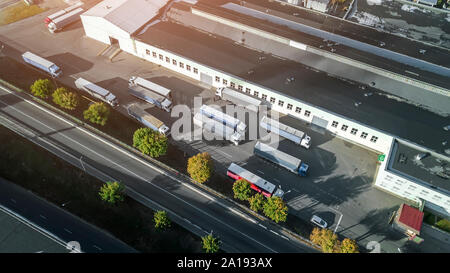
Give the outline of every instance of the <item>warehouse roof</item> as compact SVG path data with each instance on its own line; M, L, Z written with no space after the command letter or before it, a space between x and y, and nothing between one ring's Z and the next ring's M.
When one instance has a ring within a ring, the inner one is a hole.
M104 0L83 14L83 16L88 16L101 17L115 25L121 29L131 34L140 28L158 14L159 10L167 4L168 0Z
M394 146L393 153L390 159L390 169L405 175L413 177L421 181L444 190L450 191L450 160L426 152L422 150L419 150L414 147L403 142L395 141ZM419 159L415 156L422 154L423 158Z
M330 77L325 73L312 71L299 63L274 57L239 45L230 40L212 37L206 34L175 23L161 22L150 27L143 33L135 37L146 43L163 49L247 81L304 102L330 111L420 144L443 153L442 140L447 139L446 131L442 130L442 126L447 125L448 120L435 114L411 105L387 98L385 94L378 90L360 90L358 86L336 78ZM374 95L366 97L362 94L366 92L380 93L385 95ZM354 106L359 100L362 104ZM293 77L293 81L286 80Z

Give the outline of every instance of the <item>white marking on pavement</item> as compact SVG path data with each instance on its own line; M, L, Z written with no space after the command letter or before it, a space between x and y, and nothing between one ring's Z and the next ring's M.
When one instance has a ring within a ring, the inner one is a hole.
M227 153L224 152L220 150L216 150L216 152L218 152L222 154L231 159L232 159L232 156Z
M263 225L262 224L258 224L259 226L267 230L267 229L268 228Z
M40 217L46 220L47 218L45 216L41 215L40 216Z
M259 170L256 171L262 174L263 174L265 173Z
M269 231L271 232L279 236L281 235L276 232L272 230Z
M72 234L73 233L69 230L65 228L64 227L64 231L68 232L68 233Z
M93 245L93 247L101 251L102 251L102 249L96 245Z
M239 212L236 210L232 208L229 208L229 210L242 217L250 221L255 224L258 222L254 220L240 212Z
M15 199L10 198L10 199L13 203L17 203Z

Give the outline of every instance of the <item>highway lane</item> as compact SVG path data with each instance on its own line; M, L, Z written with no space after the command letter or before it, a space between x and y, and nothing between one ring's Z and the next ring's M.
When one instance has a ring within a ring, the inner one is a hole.
M136 250L101 230L85 222L65 211L6 180L0 178L0 203L7 208L25 218L34 224L56 236L57 238L66 243L73 241L78 241L81 252L92 253L131 253L136 252Z
M28 127L40 132L40 139L46 140L61 147L78 158L82 155L82 160L87 165L91 165L115 179L121 181L138 192L198 226L205 234L211 231L222 240L231 252L309 252L316 251L292 239L288 240L272 232L281 233L277 227L269 223L260 223L267 228L262 228L256 220L250 221L238 214L226 208L232 204L211 197L199 189L192 190L193 186L186 187L183 183L176 182L152 168L138 157L113 146L87 133L83 129L79 129L24 101L16 101L14 105L6 106L7 102L3 99L1 95L9 94L4 90L0 90L0 103L1 111Z

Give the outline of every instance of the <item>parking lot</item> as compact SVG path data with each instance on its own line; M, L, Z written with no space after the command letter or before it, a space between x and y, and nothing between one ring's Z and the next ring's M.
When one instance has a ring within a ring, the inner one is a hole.
M289 206L289 213L294 214L307 221L316 213L326 221L331 229L342 235L358 240L364 246L370 241L383 241L382 246L387 251L396 251L396 242L401 238L389 230L388 222L391 212L398 208L401 200L372 187L377 168L376 153L338 138L319 128L314 128L304 122L285 116L280 119L281 122L304 131L312 138L312 146L308 151L287 140L280 139L279 149L301 159L310 166L308 177L300 177L252 155L256 140L246 141L241 145L235 146L225 141L180 141L175 143L188 154L207 151L217 160L216 171L224 173L231 162L238 164L259 176L281 187L285 192L285 199ZM59 9L55 8L34 17L0 28L0 42L18 50L13 57L20 59L20 52L30 50L59 64L64 72L62 82L75 87L73 81L78 77L82 77L108 89L118 97L120 105L117 109L126 115L126 106L138 100L128 94L127 83L129 77L134 75L149 79L172 90L175 105L184 104L193 109L195 96L201 96L205 104L214 103L224 107L225 102L213 100L213 91L192 80L125 53L121 52L111 61L105 56L96 55L106 46L83 36L82 23L77 23L60 33L52 34L47 31L43 22L44 17ZM168 113L148 104L147 111L170 126L176 120Z

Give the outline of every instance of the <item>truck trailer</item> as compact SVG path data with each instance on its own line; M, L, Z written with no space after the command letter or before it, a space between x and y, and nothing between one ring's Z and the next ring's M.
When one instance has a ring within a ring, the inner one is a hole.
M283 152L276 149L266 144L262 143L258 141L254 147L254 151L255 155L259 156L292 172L301 176L306 176L309 166L301 161L301 160Z
M80 1L66 8L52 14L45 18L44 22L48 25L51 22L57 18L65 14L70 12L75 9L83 5L84 3Z
M262 105L262 101L232 89L227 87L220 87L216 89L215 95L219 97L223 100L228 101L236 105L241 106L252 111L257 112L259 111L259 107Z
M141 78L136 77L132 77L129 81L129 93L134 96L147 102L153 104L159 108L164 110L170 112L172 108L172 102L167 98L170 94L170 90L151 82Z
M196 125L218 136L222 137L222 139L227 140L231 142L237 146L242 139L242 135L231 128L213 119L209 118L205 116L199 112L194 115L193 122Z
M290 140L299 145L309 150L311 143L311 139L308 135L301 131L288 126L277 121L264 116L260 122L260 126L265 129L269 131L277 134L285 138Z
M111 105L112 106L116 106L119 104L118 100L115 95L114 95L109 91L84 79L82 78L78 78L75 82L75 84L77 88L86 92L92 96L105 102Z
M148 113L143 109L134 104L131 104L127 109L128 114L143 124L147 127L160 133L166 136L170 135L170 129L161 121L152 115Z
M56 33L54 32L59 31L68 25L78 20L80 20L80 15L85 11L81 8L76 9L56 18L56 19L53 20L47 25L48 29L51 33Z
M28 51L22 54L22 56L23 60L27 63L48 73L54 78L58 77L62 74L62 70L56 65L52 62L45 59L39 56Z
M245 133L247 126L241 121L233 117L222 112L211 107L206 105L202 105L199 112L203 115L215 120L227 126L232 128L233 130L243 134Z

